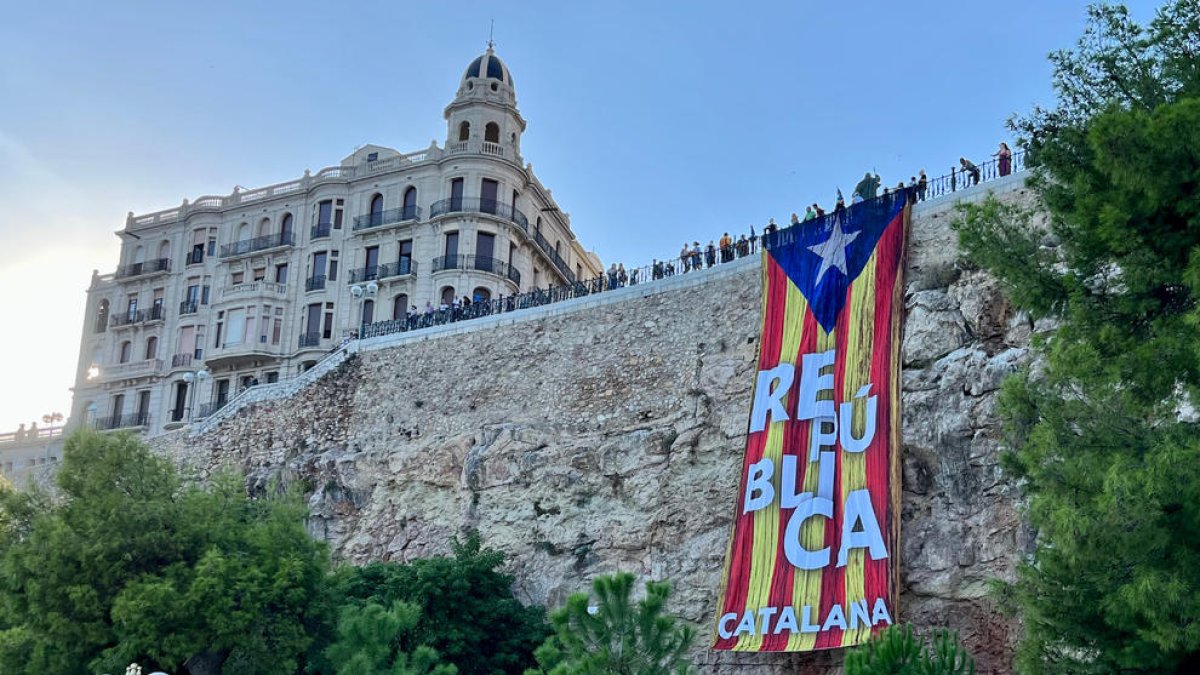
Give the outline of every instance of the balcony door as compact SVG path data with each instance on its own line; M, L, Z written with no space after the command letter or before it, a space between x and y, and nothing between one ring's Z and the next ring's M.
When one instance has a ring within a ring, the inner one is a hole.
M321 330L321 304L317 303L308 305L305 327L305 333L309 335L319 334Z
M378 245L365 248L365 260L364 281L378 278L379 249Z
M489 213L494 214L498 212L498 190L499 186L498 181L484 178L481 183L481 197L480 210L485 213Z
M490 233L478 232L477 234L475 264L475 269L486 271L495 271L493 261L494 257L495 235Z
M148 424L148 420L150 409L150 401L151 391L140 391L138 395L137 414L137 418L134 423L140 426Z
M464 178L454 178L451 183L450 206L449 212L457 212L462 210L462 205L464 190Z
M185 412L188 395L188 384L183 381L177 381L175 388L175 398L171 416L172 421L179 421L183 420Z

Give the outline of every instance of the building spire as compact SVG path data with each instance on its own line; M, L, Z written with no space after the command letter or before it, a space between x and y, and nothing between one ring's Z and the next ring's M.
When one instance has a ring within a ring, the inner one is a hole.
M489 54L493 53L494 43L493 37L494 35L494 19L491 19L490 22L489 35L489 39L487 43L488 47L487 51Z

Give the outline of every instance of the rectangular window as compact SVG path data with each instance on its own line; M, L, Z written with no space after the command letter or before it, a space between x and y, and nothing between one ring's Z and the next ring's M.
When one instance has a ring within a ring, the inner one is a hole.
M254 281L261 281L265 279L265 268L257 268L253 270L252 276Z
M322 336L324 339L328 339L332 337L333 327L333 320L334 316L332 312L326 312L324 318L324 323L322 332Z
M372 246L365 249L365 267L368 278L373 278L377 270L376 270L379 260L379 246Z
M334 214L333 229L342 229L344 209L340 208L335 210Z
M242 343L245 335L246 319L245 309L238 309L233 309L228 311L228 322L226 328L226 333L225 346L238 345Z
M452 212L461 211L464 191L464 178L456 178L451 181L450 210Z
M332 281L336 281L337 277L339 251L335 250L330 253L328 280Z
M481 197L480 210L485 213L495 214L499 212L498 203L498 188L499 184L496 180L484 178L481 182Z
M231 275L231 284L234 285L242 284L244 280L244 272L233 272Z
M399 274L409 274L412 270L412 260L413 244L412 240L403 240L399 242L399 253L398 260L400 269Z
M281 341L282 323L282 319L277 318L273 320L273 324L271 338L271 345L279 345Z
M198 303L200 295L200 287L198 283L191 283L199 280L190 280L186 290L186 301L191 304L195 304Z
M195 329L192 325L180 329L178 352L180 354L192 354L195 349Z
M306 325L305 332L310 335L320 332L320 327L321 313L322 305L318 303L314 303L307 306Z
M318 216L317 221L318 225L329 225L332 221L332 201L327 200L319 203L318 208Z
M288 264L286 263L276 265L275 272L275 282L281 284L286 284L288 276Z
M478 232L477 237L475 255L479 258L485 258L490 259L494 257L494 253L495 235L490 233L482 232Z
M459 232L448 232L445 236L445 244L444 255L448 258L453 257L458 255L458 250ZM450 267L451 261L447 261L447 269L454 269Z
M265 377L268 384L273 383L277 383L279 380L279 373L276 371L266 373Z
M211 257L212 256L216 255L216 251L217 241L215 236L209 236L207 244L207 255Z
M327 270L328 253L324 251L313 253L312 264L312 277L317 278L325 275Z
M210 285L204 285L201 290L201 304L208 305L210 300Z

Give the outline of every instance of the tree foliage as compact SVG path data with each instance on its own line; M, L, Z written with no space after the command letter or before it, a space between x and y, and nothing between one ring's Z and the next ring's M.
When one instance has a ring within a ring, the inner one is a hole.
M131 436L79 432L67 439L55 502L40 494L4 492L0 499L0 671L8 673L81 673L119 670L132 660L174 670L187 664L193 673L295 673L301 666L314 627L326 621L320 600L328 570L328 551L306 534L303 506L291 497L248 499L236 478L220 476L207 487L185 486L175 469Z
M325 652L335 669L335 675L454 675L458 672L455 666L439 664L436 650L425 646L416 647L410 655L401 650L401 644L419 623L420 609L411 603L395 602L389 610L372 601L360 606L345 607L338 622L337 639Z
M1018 656L1023 673L1183 672L1200 653L1200 467L1200 435L1187 410L1200 399L1200 77L1200 6L1193 0L1171 0L1145 26L1137 23L1119 6L1091 7L1088 27L1075 48L1052 54L1057 105L1013 120L1035 168L1031 181L1051 218L1043 226L1024 211L993 202L967 207L957 225L966 256L1003 280L1015 304L1035 316L1051 316L1058 327L1040 346L1043 368L1009 378L1001 394L1008 467L1028 495L1028 514L1039 535L1034 558L1001 596L1022 612L1027 634Z
M536 652L539 668L527 671L527 675L685 675L696 672L686 654L695 636L693 628L664 613L670 589L666 582L646 582L646 598L635 603L632 598L635 578L631 573L621 573L613 576L602 576L594 579L591 596L581 593L570 596L564 606L552 614L551 619L555 632Z
M974 659L958 644L957 635L945 630L938 630L933 633L928 647L907 625L889 627L864 644L847 652L844 664L846 675L975 675Z
M518 675L534 663L533 652L550 633L543 608L523 605L512 596L512 577L498 571L504 562L503 553L482 548L478 533L471 533L464 542L455 542L453 556L422 559L405 564L375 563L345 571L344 594L353 601L360 603L373 602L386 607L398 601L410 603L419 609L419 620L401 643L406 649L426 644L435 649L445 662L455 664L462 675Z

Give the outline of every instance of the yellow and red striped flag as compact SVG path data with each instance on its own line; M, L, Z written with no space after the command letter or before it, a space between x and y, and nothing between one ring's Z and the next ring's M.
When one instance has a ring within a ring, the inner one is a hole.
M899 542L900 448L900 342L904 300L903 273L910 206L903 191L851 206L763 237L763 320L756 380L735 517L714 624L714 649L740 651L805 651L857 645L896 620Z

